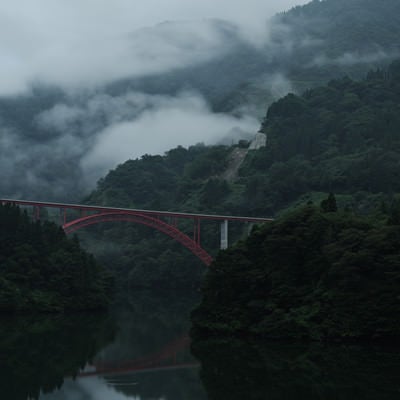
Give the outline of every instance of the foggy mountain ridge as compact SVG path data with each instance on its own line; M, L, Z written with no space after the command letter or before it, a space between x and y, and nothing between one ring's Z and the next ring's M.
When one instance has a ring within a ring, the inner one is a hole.
M100 63L93 71L93 78L69 85L68 79L58 84L56 75L50 75L48 83L38 79L28 92L0 97L0 148L1 196L38 199L76 201L93 188L97 179L126 159L140 157L143 153L160 154L177 145L189 146L198 142L212 144L228 138L232 141L250 137L257 132L268 104L289 92L299 92L345 74L355 78L364 76L369 69L385 65L400 54L400 5L397 1L385 0L378 4L368 0L328 0L312 2L271 18L265 33L257 42L246 39L234 23L215 19L196 21L163 22L152 28L143 28L124 37L124 52L128 43L133 54L141 56L135 60L128 55L126 64L118 65L106 81L99 79L107 72ZM230 137L233 131L240 136Z

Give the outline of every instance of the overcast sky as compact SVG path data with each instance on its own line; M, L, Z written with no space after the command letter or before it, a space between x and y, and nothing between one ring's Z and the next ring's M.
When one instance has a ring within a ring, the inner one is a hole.
M240 26L243 36L257 44L266 36L266 19L275 13L306 2L301 0L146 0L5 0L0 2L0 96L25 91L32 81L40 81L67 86L105 83L114 79L149 72L159 72L174 67L178 62L182 64L195 61L218 48L220 38L207 24L203 26L201 21L207 18L217 18L232 21ZM145 31L139 34L131 34L139 29L152 26L165 21L181 21L185 20L200 21L196 24L187 24L172 32L162 27L158 36ZM189 39L194 43L198 43L198 47L189 49L186 42L180 43L177 39Z

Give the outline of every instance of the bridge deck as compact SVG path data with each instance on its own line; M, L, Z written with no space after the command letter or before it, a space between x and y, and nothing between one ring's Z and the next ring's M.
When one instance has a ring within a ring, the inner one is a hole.
M257 222L269 222L273 221L273 218L240 216L203 214L197 213L189 213L169 211L150 210L126 208L122 208L101 206L94 206L82 204L59 203L55 202L49 202L25 200L11 199L0 199L0 204L9 203L24 206L49 207L49 208L74 209L81 211L108 212L128 212L145 215L154 216L159 216L180 218L203 219L226 221Z

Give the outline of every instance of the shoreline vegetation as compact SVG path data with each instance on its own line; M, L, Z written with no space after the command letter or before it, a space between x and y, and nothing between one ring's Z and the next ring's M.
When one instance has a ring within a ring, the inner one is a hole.
M14 314L36 312L52 313L100 310L107 308L109 303L113 284L111 276L97 263L93 256L85 252L80 246L77 237L67 238L62 228L51 222L32 221L27 214L18 207L10 205L0 205L0 313Z
M255 229L249 238L220 253L208 272L202 288L203 300L192 313L192 338L201 340L205 337L238 336L249 336L271 340L346 342L368 341L387 342L398 342L400 337L400 254L398 250L400 239L400 226L397 216L398 207L394 207L392 213L386 217L358 216L350 212L337 210L334 196L330 195L319 207L310 204L292 211L273 222Z

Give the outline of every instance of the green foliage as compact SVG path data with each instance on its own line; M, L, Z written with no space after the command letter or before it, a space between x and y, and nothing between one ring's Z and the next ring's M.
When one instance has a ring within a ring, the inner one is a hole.
M178 147L169 151L163 156L144 156L136 160L130 160L119 166L98 183L97 189L86 199L88 203L145 209L153 209L183 211L206 211L222 208L232 191L229 184L217 176L226 168L230 148L226 146L215 146L207 147L201 143L188 148ZM192 290L199 285L204 268L200 261L187 250L170 238L149 228L125 223L110 223L103 226L95 227L80 235L84 244L99 256L103 263L115 272L117 281L123 286L131 288L139 287L181 289ZM203 224L202 229L202 244L216 251L218 247L218 224ZM193 228L192 221L180 223L179 227L190 235Z
M333 193L330 193L327 199L323 200L321 203L321 210L324 212L336 212L337 210L337 205L335 195L334 197Z
M364 199L382 193L386 202L391 202L393 193L399 192L400 137L398 133L400 129L400 86L396 72L399 68L398 63L393 63L387 71L372 71L365 80L357 82L347 78L332 81L326 86L309 90L301 96L291 94L279 100L269 108L261 129L268 137L267 148L259 150L248 156L240 171L241 176L246 182L250 182L250 176L258 176L258 191L263 193L264 208L260 203L258 207L262 213L270 213L289 206L306 192L332 192L355 196L355 192L364 192ZM366 212L356 205L356 212ZM375 208L371 200L369 209Z
M398 252L398 241L400 237L400 225L378 225L365 218L357 217L345 212L322 212L310 205L290 213L275 222L253 232L249 239L221 253L209 270L203 288L203 302L192 314L195 334L242 334L259 335L274 339L351 340L361 339L376 340L400 338L400 299L398 295L400 287L400 258Z
M0 312L17 312L40 311L49 312L69 310L78 310L103 308L108 304L111 287L111 280L107 273L97 264L93 257L81 249L76 237L71 240L67 239L61 228L50 222L43 223L31 221L28 216L17 207L6 205L0 205Z

